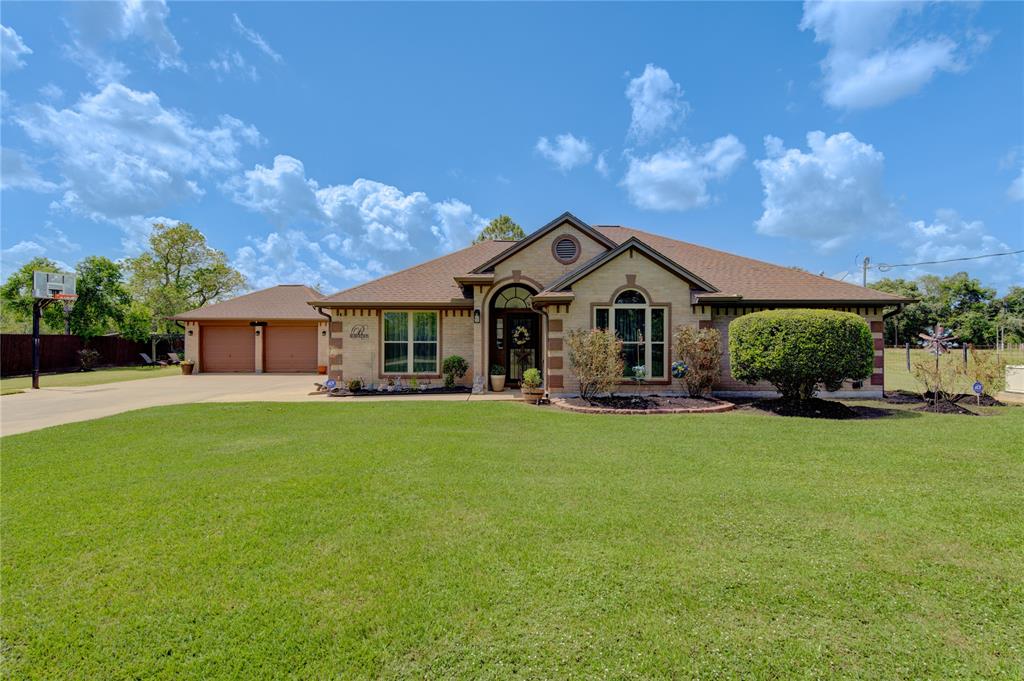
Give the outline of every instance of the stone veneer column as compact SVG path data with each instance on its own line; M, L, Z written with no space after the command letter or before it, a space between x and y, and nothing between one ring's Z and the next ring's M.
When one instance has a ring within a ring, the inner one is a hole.
M561 391L564 386L565 359L564 354L564 321L558 310L567 309L567 306L553 306L549 308L547 327L547 360L548 364L545 368L545 387L550 391Z
M871 321L870 324L874 347L874 369L870 381L871 386L876 386L880 389L884 389L884 321Z
M332 312L332 320L330 324L330 332L328 370L329 377L341 382L343 378L342 366L343 328L343 323L335 318L336 314Z

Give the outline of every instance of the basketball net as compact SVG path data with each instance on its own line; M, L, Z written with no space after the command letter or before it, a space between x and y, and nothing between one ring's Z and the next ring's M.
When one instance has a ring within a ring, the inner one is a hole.
M53 295L54 300L61 303L63 310L65 316L69 315L78 296L74 294L68 294L58 293Z

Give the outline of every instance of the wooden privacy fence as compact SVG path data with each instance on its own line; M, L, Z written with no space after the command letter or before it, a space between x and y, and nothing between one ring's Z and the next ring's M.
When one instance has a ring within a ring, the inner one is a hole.
M41 335L41 354L40 371L46 373L75 370L79 368L78 351L86 347L99 352L98 366L119 366L138 365L142 363L140 353L151 353L150 343L140 343L117 336L100 336L87 341L72 335ZM28 334L1 334L0 339L0 376L13 376L29 374L32 370L32 336ZM158 351L163 352L167 351L167 342L161 341L158 345Z

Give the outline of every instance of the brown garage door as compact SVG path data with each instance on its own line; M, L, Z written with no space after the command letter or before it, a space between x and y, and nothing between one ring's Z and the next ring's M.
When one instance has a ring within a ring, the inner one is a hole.
M317 369L317 329L315 325L305 326L276 326L272 324L264 329L264 371L269 372L296 373L315 373Z
M202 372L255 372L255 339L253 327L246 326L222 326L202 325L200 333L202 352L200 368Z

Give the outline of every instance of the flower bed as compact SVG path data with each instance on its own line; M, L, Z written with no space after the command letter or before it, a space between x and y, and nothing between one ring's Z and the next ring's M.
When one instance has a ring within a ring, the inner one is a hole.
M640 396L622 395L620 396L601 397L587 400L577 397L552 397L551 404L561 409L582 413L641 415L650 414L713 413L729 411L736 407L732 403L710 397L700 398L677 396L644 395Z

